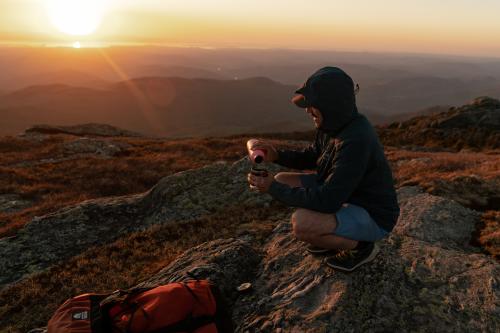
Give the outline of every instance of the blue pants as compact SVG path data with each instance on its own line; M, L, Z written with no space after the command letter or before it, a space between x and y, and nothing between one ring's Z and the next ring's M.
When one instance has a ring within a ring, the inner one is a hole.
M344 203L340 209L335 213L337 222L337 226L333 234L353 240L364 241L376 241L381 239L388 235L388 232L380 227L363 207L350 203ZM317 180L317 174L304 174L299 176L303 187L310 188L317 188L320 184Z

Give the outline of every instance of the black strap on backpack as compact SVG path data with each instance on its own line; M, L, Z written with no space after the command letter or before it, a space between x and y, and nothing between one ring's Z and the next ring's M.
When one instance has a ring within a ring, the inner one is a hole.
M211 284L210 288L214 297L216 301L216 305L215 322L217 329L219 333L234 333L234 325L232 319L231 312L225 298L224 297L216 284Z
M130 302L130 300L133 296L152 289L156 287L136 287L124 290L122 289L116 290L110 295L104 299L100 303L100 307L101 313L104 313L107 319L106 326L111 332L111 319L108 312L115 304L120 303L127 306L132 310L130 319L124 331L120 330L123 333L130 332L131 325L134 317L137 311L142 311L146 317L148 316L144 309L135 302ZM117 330L117 328L115 327L112 329Z
M110 295L104 299L100 302L101 307L110 307L115 304L119 302L126 302L132 297L138 294L155 288L155 286L151 286L153 287L138 287L122 290L124 289L120 289L116 290Z
M216 302L216 312L211 322L215 323L218 333L234 333L234 327L229 309L227 303L219 289L216 285L211 283L209 287ZM195 294L189 287L187 284L181 282L188 291L190 292L194 299L199 300ZM208 324L206 323L202 325L195 328L195 329ZM197 281L199 279L194 279Z

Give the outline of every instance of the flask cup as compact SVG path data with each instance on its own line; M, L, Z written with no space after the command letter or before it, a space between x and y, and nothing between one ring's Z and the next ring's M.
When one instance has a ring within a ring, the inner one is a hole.
M253 175L262 177L266 177L268 176L268 172L267 170L262 168L253 167L250 169L250 173ZM250 189L255 190L257 190L257 187L253 185L250 184Z

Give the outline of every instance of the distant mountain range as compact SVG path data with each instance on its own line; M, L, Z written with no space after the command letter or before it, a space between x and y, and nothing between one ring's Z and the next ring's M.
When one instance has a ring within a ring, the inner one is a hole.
M116 83L101 81L90 75L79 77L89 82L93 80L98 88L79 87L63 84L35 85L0 95L0 115L2 119L0 126L0 134L16 134L35 124L62 125L71 125L85 123L104 123L153 136L183 137L192 136L215 136L248 133L304 131L313 128L312 122L305 113L291 104L290 100L296 87L279 83L263 77L239 80L191 79L176 77L147 77L127 80ZM395 114L382 114L370 109L360 107L360 111L369 117L373 124L386 124L407 119L414 116L448 109L448 106L438 106L418 111ZM384 89L380 88L378 100L388 99L383 103L390 104L389 98L383 95ZM410 93L413 89L418 90L421 83L414 83L413 87L401 87ZM177 69L186 73L193 69ZM396 87L386 88L393 91Z
M0 93L14 92L29 86L58 84L95 89L108 89L109 84L149 77L226 80L242 80L257 77L265 77L294 89L303 82L312 72L325 65L342 67L362 87L358 96L358 106L376 122L392 121L392 117L407 113L416 112L438 105L462 105L477 96L490 96L500 99L500 59L424 55L294 50L218 49L152 47L121 47L72 49L68 48L1 48L0 57Z
M95 89L58 84L29 87L0 96L0 116L2 120L0 127L0 134L15 134L34 124L68 125L93 122L110 124L149 135L168 136L173 137L221 135L235 134L245 132L259 132L303 130L309 129L314 125L305 113L291 104L290 100L294 88L263 78L257 78L242 80L221 80L150 77L134 79L108 85L102 89Z
M397 121L387 124L376 126L378 134L383 144L389 146L404 147L418 150L455 151L462 149L487 150L500 148L500 101L487 97L478 97L468 104L458 107L434 107L419 113L414 113L411 118L401 121ZM25 130L24 136L54 134L61 134L92 137L137 137L143 135L106 124L89 123L70 126L36 125ZM313 139L315 132L313 128L306 131L280 132L281 128L277 126L268 130L265 126L261 132L262 137L284 140L304 140L309 141ZM244 135L255 135L250 131L245 131ZM227 138L240 137L237 135L232 135ZM279 131L273 133L273 129Z

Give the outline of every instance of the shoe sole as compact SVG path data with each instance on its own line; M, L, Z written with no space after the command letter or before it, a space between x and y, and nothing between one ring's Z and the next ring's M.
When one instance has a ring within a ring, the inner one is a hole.
M360 266L371 261L375 258L379 251L379 247L375 242L373 251L371 252L369 256L350 269L348 269L344 267L337 266L333 264L326 262L326 265L337 270L339 270L345 272L351 272L353 271Z
M336 250L331 249L327 249L315 250L307 249L308 252L312 254L325 254L331 252Z

